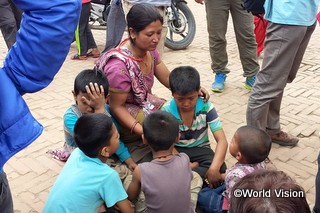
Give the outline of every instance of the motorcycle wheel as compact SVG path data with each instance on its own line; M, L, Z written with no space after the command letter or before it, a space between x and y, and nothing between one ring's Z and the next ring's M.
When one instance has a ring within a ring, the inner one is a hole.
M177 2L176 6L178 13L178 20L169 17L168 24L168 30L165 42L165 46L173 50L179 50L186 49L192 42L195 36L196 30L196 25L194 17L191 11L185 2ZM168 9L170 10L170 6Z

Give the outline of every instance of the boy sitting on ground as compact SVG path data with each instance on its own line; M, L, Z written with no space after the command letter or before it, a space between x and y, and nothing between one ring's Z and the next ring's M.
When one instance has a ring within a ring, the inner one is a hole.
M55 158L62 161L66 161L72 152L77 146L74 139L74 127L76 122L82 115L90 113L103 113L111 117L109 107L106 103L107 103L108 99L108 91L109 85L107 80L101 72L97 70L86 69L80 72L76 77L74 83L74 90L72 91L75 102L72 106L68 108L64 115L64 125L65 143L63 148L58 150L52 151L51 152ZM121 162L125 162L129 168L129 169L133 170L136 165L132 159L130 154L124 144L120 140L120 146L116 153ZM127 176L121 173L126 173L124 167L117 166L118 169L121 176ZM111 158L109 161L113 161Z
M258 169L266 168L264 161L266 160L270 152L272 142L270 136L264 131L255 127L247 126L243 126L238 128L233 137L229 146L229 151L232 156L237 159L238 162L229 169L227 171L225 180L226 186L225 196L223 208L225 210L229 210L228 205L231 195L231 191L233 187L240 179Z
M86 114L80 117L75 124L74 133L74 137L78 148L74 149L59 175L50 192L44 208L44 213L79 212L98 212L99 207L105 203L108 208L116 205L120 212L131 213L135 211L127 199L127 195L117 172L111 168L105 163L110 156L119 148L119 135L115 126L111 118L105 114L99 113L92 114Z
M145 199L146 211L149 213L153 212L158 213L162 212L187 213L194 213L194 208L191 202L191 192L190 190L192 177L193 177L188 156L183 153L174 154L174 145L179 139L179 125L177 120L170 114L166 112L158 111L147 116L143 123L143 136L142 134L143 143L149 145L153 155L153 161L138 164L133 173L133 177L127 191L129 200L134 201L141 191L145 194Z
M179 152L186 153L189 157L191 162L196 162L200 165L194 169L206 182L211 187L216 187L224 181L224 174L226 170L226 166L224 162L228 144L218 115L213 105L210 101L204 102L202 98L198 97L200 86L200 76L197 70L190 66L182 66L176 68L170 73L169 82L173 98L162 107L162 110L169 112L179 121L179 128L181 136L174 148ZM212 149L211 150L208 134L208 129L209 127L217 143L214 153Z

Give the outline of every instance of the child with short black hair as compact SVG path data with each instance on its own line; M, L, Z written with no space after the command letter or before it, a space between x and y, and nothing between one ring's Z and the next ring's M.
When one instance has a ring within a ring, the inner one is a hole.
M199 166L194 169L211 187L220 185L224 180L224 174L226 170L226 166L224 162L228 144L218 115L213 105L210 101L204 102L202 98L198 97L200 86L200 76L198 72L194 67L188 66L181 66L174 69L169 76L169 82L173 98L162 106L162 110L169 112L179 121L179 128L181 136L174 148L179 152L186 153L189 157L191 162L198 162ZM210 129L217 143L214 153L212 149L211 150L208 134L208 129Z
M72 92L75 102L75 104L71 105L67 110L64 115L64 127L65 143L63 148L54 151L50 151L56 159L63 161L67 160L71 153L77 146L74 139L74 127L76 122L82 115L90 113L103 113L111 117L109 107L107 104L108 98L108 92L109 86L107 78L104 76L100 70L90 69L85 69L79 73L76 77L74 81L74 88ZM120 146L116 153L121 162L125 162L128 166L132 171L136 165L132 159L130 154L124 144L120 140Z
M147 116L143 123L143 133L142 138L144 144L148 144L152 151L153 157L152 161L139 164L134 171L132 181L129 186L127 191L129 200L134 201L141 191L144 193L147 212L164 212L187 213L194 212L194 208L191 202L191 181L193 177L188 156L183 153L174 154L174 145L179 139L179 122L169 113L161 111L157 111Z
M110 156L116 151L119 145L119 135L115 126L111 118L105 114L99 113L92 114L86 114L80 117L75 124L74 133L75 140L78 147L73 151L54 184L49 194L44 208L44 212L56 213L67 212L98 212L99 207L105 203L108 208L116 205L121 212L133 213L135 211L127 199L127 195L117 172L111 168L105 163Z
M248 174L258 169L266 168L264 160L266 160L270 152L272 142L270 136L263 130L250 126L243 126L238 128L233 137L229 146L229 151L232 156L239 161L229 169L227 171L225 181L226 185L226 189L225 196L226 200L224 203L223 209L228 210L228 202L231 196L231 191L234 185L242 178Z

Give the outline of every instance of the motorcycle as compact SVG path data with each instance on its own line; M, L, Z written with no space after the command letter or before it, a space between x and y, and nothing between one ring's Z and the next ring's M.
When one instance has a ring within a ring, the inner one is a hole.
M165 46L173 50L181 50L187 48L192 42L195 36L196 30L196 25L194 17L192 13L185 0L172 0L171 6L166 8L166 14L168 21L168 29L167 36L165 42ZM110 10L110 4L111 0L92 0L91 3L92 6L89 21L92 29L106 29L107 25L106 21L108 14Z
M89 19L89 24L90 24L92 29L98 29L105 30L106 28L106 22L107 18L110 8L110 4L111 0L92 0L91 3L91 9Z

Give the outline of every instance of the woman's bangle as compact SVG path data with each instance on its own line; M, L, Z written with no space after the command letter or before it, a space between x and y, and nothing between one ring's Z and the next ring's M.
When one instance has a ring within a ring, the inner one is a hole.
M131 125L130 132L133 133L133 131L138 122L139 121L136 121Z

